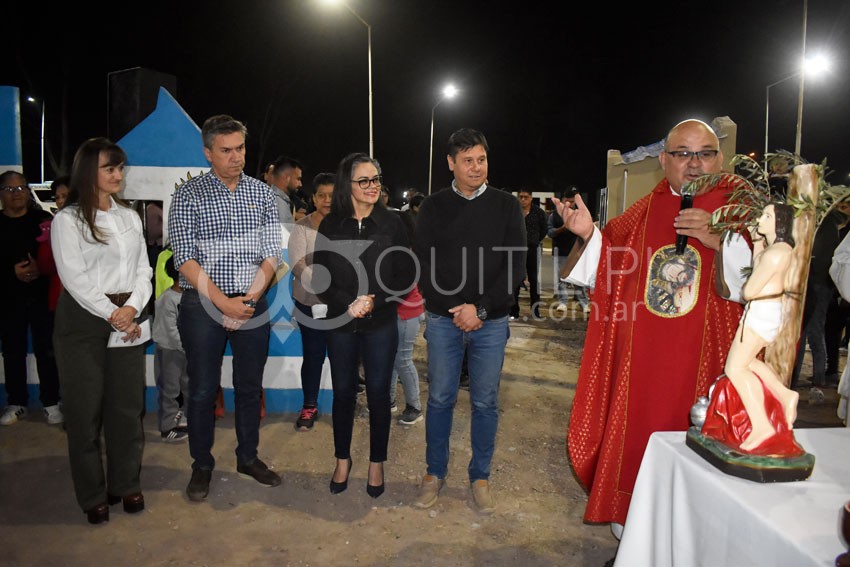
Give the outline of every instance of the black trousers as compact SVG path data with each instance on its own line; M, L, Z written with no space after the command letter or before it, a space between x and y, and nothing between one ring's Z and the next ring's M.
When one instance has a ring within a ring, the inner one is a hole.
M60 400L58 376L53 345L53 336L54 315L48 310L47 297L42 300L10 298L3 307L0 323L0 340L2 344L7 404L27 407L29 400L27 385L27 330L31 331L33 351L35 355L40 387L40 401L44 407L54 405Z
M529 246L527 249L526 260L526 274L529 284L530 303L532 308L540 302L538 270L538 257L539 247L535 246L533 247ZM519 301L519 297L521 286L521 284L516 286L514 295L515 299L515 303L511 310L511 316L518 317L520 312Z

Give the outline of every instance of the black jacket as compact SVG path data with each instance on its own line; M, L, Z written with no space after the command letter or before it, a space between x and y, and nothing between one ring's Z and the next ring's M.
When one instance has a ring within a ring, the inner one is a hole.
M398 302L413 288L416 269L406 230L400 218L376 204L371 214L359 223L354 217L342 218L333 213L328 214L319 226L313 261L313 286L321 300L328 305L328 319L340 318L341 330L353 332L366 331L396 320ZM347 315L347 308L359 295L374 294L374 308L368 318L354 319ZM317 266L324 266L330 277L329 281L322 282Z

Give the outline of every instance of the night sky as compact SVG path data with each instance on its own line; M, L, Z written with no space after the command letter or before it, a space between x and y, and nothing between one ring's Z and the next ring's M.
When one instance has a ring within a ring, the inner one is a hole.
M445 186L451 178L445 163L445 139L458 127L474 127L484 132L490 144L490 182L498 187L559 191L573 184L590 193L605 185L607 149L626 151L660 140L674 123L691 116L708 120L725 114L738 124L738 152L763 154L764 145L765 86L798 71L802 34L803 0L634 3L616 10L611 2L522 2L505 9L492 2L427 0L350 0L349 5L372 26L375 152L391 189L427 189L430 117L443 85L451 80L462 93L436 107L433 188ZM247 174L256 175L259 165L283 153L303 161L305 183L320 171L335 171L338 161L350 151L368 151L367 28L343 7L329 8L314 0L219 2L188 1L135 3L140 12L113 2L96 9L91 4L67 3L46 10L41 2L14 2L5 27L5 44L0 84L20 86L22 96L46 97L48 145L59 167L68 167L76 147L86 138L107 134L107 73L140 66L177 76L177 100L199 125L211 114L227 113L245 122L249 130ZM846 0L809 0L807 52L829 51L834 65L828 77L806 82L801 155L813 163L827 158L832 183L847 183L850 170L850 3ZM770 148L794 150L799 81L795 78L771 88ZM39 179L39 106L28 103L22 110L25 171L32 181ZM85 4L89 23L69 25ZM57 174L48 162L46 177Z

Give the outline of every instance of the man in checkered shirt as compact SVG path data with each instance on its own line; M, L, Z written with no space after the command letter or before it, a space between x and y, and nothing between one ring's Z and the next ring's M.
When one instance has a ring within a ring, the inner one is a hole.
M186 354L189 378L188 423L190 453L193 459L193 473L186 493L191 501L200 501L206 498L215 461L211 453L214 439L214 404L220 382L223 353L229 340L233 354L233 382L236 404L235 413L237 472L268 486L278 486L282 480L257 457L263 373L268 354L270 328L267 303L263 295L281 258L282 232L272 191L268 185L244 174L246 128L242 123L225 114L208 118L202 128L204 152L212 171L188 181L176 190L169 213L168 228L182 290L178 326Z

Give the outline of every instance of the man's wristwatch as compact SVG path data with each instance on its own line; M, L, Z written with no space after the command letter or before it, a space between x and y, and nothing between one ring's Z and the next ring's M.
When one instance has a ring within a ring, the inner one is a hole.
M476 310L476 314L478 318L482 321L486 320L488 316L487 312L484 306L479 304L475 304Z

